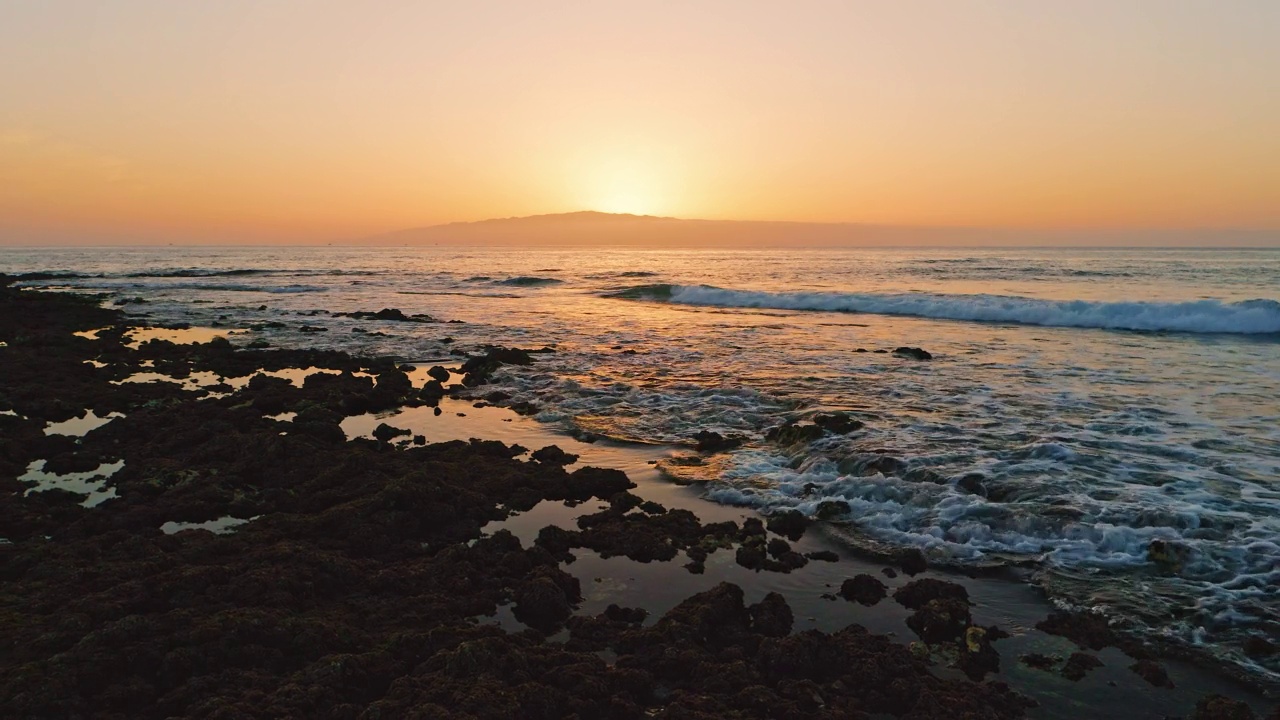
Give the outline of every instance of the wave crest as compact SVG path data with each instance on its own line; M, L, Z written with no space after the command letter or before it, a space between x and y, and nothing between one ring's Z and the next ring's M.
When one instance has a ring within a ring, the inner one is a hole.
M1268 298L1234 302L1204 300L1183 302L1047 300L1023 297L980 294L968 295L921 293L882 294L866 293L744 291L707 286L640 285L609 294L613 297L703 306L782 309L804 311L848 312L1029 325L1147 331L1243 334L1280 334L1280 302Z

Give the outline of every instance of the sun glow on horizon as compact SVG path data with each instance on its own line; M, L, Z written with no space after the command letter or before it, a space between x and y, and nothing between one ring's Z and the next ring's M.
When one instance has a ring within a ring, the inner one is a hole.
M1243 0L1227 12L1210 3L1180 5L1177 12L1155 13L1143 3L1102 3L1086 12L1072 3L1014 2L812 3L806 11L762 0L710 0L700 3L497 3L487 10L460 3L314 4L296 0L261 0L255 3L164 3L118 0L88 14L72 0L0 5L0 244L83 242L330 242L429 225L580 210L687 218L926 226L1062 228L1256 228L1280 234L1280 95L1274 94L1280 47L1273 39L1280 3Z

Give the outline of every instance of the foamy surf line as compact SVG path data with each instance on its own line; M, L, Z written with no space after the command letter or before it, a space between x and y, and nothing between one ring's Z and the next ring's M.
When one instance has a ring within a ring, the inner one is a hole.
M984 294L960 295L917 293L889 294L858 293L741 291L710 286L646 285L614 293L615 297L669 302L683 305L860 313L1045 326L1125 330L1239 334L1280 334L1280 301L1265 299L1230 302L1207 300L1180 302L1144 302L1058 301Z

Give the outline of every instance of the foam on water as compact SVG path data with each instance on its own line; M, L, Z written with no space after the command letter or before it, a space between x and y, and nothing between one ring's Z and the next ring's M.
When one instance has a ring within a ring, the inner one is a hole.
M812 513L824 499L848 502L848 541L873 547L921 546L939 563L1028 563L1054 601L1096 608L1158 636L1210 647L1255 672L1280 672L1280 658L1247 661L1237 651L1245 635L1280 634L1280 578L1276 577L1280 510L1280 307L1271 298L1280 298L1280 250L1095 250L609 251L289 248L128 250L110 254L44 249L12 253L12 270L68 270L49 284L110 290L118 297L144 297L151 322L209 327L273 326L229 339L239 344L260 338L272 346L329 348L431 364L491 344L557 348L526 367L499 370L491 387L537 409L538 429L524 418L508 423L463 404L448 407L461 438L517 431L542 439L556 431L691 448L697 431L736 435L745 445L706 457L663 461L665 470L703 485L721 503L771 510L790 506ZM770 428L827 410L846 410L866 425L856 432L781 448L765 438ZM343 427L358 436L387 421L439 440L449 436L432 412L352 418ZM465 324L370 324L327 313L393 307ZM124 277L134 273L164 275L193 268L211 273L271 269L244 277ZM287 287L301 281L324 292L227 293L224 286ZM936 358L928 363L891 354L900 345L924 347ZM323 326L330 332L302 333L299 323Z
M1209 300L1169 303L1137 301L1111 302L1076 300L1054 300L982 294L962 295L924 293L878 294L873 293L769 292L726 289L712 286L650 285L622 290L616 296L640 299L653 299L689 305L862 313L1047 326L1172 332L1258 334L1280 334L1280 301L1262 299L1228 302Z

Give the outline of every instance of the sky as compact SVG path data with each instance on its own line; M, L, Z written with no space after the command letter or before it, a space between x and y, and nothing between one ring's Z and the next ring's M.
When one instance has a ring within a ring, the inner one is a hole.
M904 0L877 2L710 0L446 2L223 0L217 2L0 0L0 243L155 240L179 242L318 242L448 222L590 209L696 218L1031 228L1280 228L1280 3L1273 0Z

